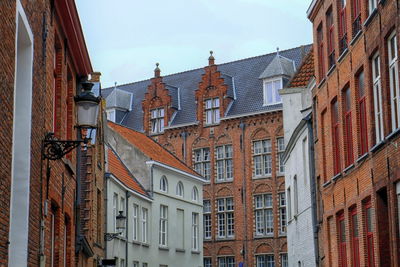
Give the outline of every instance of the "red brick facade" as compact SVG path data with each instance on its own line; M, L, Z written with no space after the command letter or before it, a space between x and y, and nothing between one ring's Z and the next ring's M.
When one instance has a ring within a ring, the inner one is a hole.
M277 157L277 137L283 137L282 111L267 112L228 119L222 119L219 123L205 124L205 100L219 98L219 110L221 119L232 98L227 96L227 87L211 55L209 61L209 66L205 67L201 80L195 93L197 116L197 122L191 125L174 128L167 128L159 135L152 135L156 140L188 165L194 167L194 149L209 148L210 152L211 171L210 182L203 187L203 199L211 202L211 239L204 239L204 258L211 258L213 266L217 266L218 257L234 256L236 265L243 261L246 266L254 266L256 254L265 254L274 255L275 266L281 266L280 253L286 253L286 236L279 232L280 227L278 201L278 193L285 191L283 175L277 175L278 162ZM273 235L255 238L254 195L272 193L273 203ZM270 139L272 146L272 175L256 179L253 176L253 141ZM232 197L234 202L234 237L220 238L217 235L217 199L228 198ZM217 156L216 148L223 145L232 145L233 180L217 181L217 173L216 164ZM162 88L162 77L155 77L146 95L146 99L142 103L144 114L144 128L147 134L151 134L146 126L150 122L147 116L151 108L155 108L150 92L157 81L158 87ZM171 101L167 94L157 94L164 106L169 106ZM166 128L169 120L165 119Z
M398 131L392 129L392 114L388 52L388 40L396 33L398 43L399 25L398 1L393 0L381 1L332 1L316 1L310 10L309 17L313 24L314 40L314 55L316 71L317 85L314 92L314 98L316 125L316 172L320 194L320 218L322 225L320 230L321 260L323 266L396 266L400 265L398 204L395 185L400 181L399 151L398 146L399 138ZM383 138L379 138L379 126L376 114L380 112L376 102L378 98L374 91L379 81L381 85L382 105ZM380 77L378 79L372 64L379 54ZM370 8L376 3L376 11Z
M28 24L33 36L32 114L32 120L30 178L30 191L29 196L29 209L28 266L39 266L41 261L45 261L48 267L53 260L55 266L75 266L75 212L76 180L77 176L76 167L76 151L61 160L49 161L49 172L47 172L47 160L42 160L41 145L47 132L55 131L57 137L61 139L76 139L75 121L73 96L77 93L77 85L82 77L87 76L92 70L84 42L74 1L49 1L5 0L0 2L0 13L1 17L0 30L2 41L0 45L0 68L2 116L0 124L2 140L0 150L3 156L1 161L0 202L1 207L0 222L0 266L7 266L9 254L8 248L10 207L12 147L13 139L13 113L14 87L16 55L16 35L17 31L16 22L17 6L19 2L26 16Z

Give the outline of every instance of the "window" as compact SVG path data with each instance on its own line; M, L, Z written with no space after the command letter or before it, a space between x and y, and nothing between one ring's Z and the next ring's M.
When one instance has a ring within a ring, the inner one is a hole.
M168 182L166 177L164 176L162 176L160 180L160 190L164 192L168 192Z
M142 263L142 267L148 267L148 263Z
M113 198L113 213L112 217L113 221L113 226L114 232L117 232L116 225L117 227L116 222L116 217L118 214L118 194L114 193Z
M210 200L204 200L203 203L203 218L204 224L203 222L204 228L204 239L211 239L211 204Z
M291 194L290 187L288 187L287 190L287 205L288 217L290 221L292 218L291 202Z
M133 207L133 224L132 228L133 234L133 240L136 241L138 240L139 222L138 219L139 208L138 205L134 204Z
M361 5L360 0L352 0L352 14L353 18L352 31L353 38L360 32L362 28L361 19Z
M287 253L281 253L280 256L281 261L281 265L282 267L286 267L290 266L288 264L288 257Z
M218 267L235 267L235 261L233 256L225 256L221 257L218 257Z
M151 115L151 132L154 133L162 133L164 130L164 108L158 108L150 111Z
M220 103L219 98L215 98L206 100L205 101L206 124L208 125L213 124L218 124L220 121Z
M324 78L325 74L325 66L324 51L324 47L323 32L322 23L318 26L317 31L317 35L318 53L318 63L319 79L320 83Z
M192 250L197 251L199 250L199 214L197 213L192 213Z
M120 265L118 266L122 267L126 267L125 264L125 259L120 259Z
M268 80L264 81L264 105L268 105L272 104L281 103L281 98L279 92L280 88L281 90L283 86L282 81L282 79L277 79L273 80Z
M256 255L256 267L273 267L275 266L274 255Z
M340 173L341 169L340 155L339 136L339 126L338 107L338 103L336 97L331 104L331 108L332 128L332 139L333 153L334 173L336 175Z
M284 192L280 193L279 194L279 207L280 225L280 233L286 233L287 218L286 215L286 197Z
M280 173L284 173L284 165L283 158L285 150L285 146L284 139L282 136L281 138L277 138L277 147L278 147L277 151L278 159L278 172Z
M185 221L184 210L182 209L177 209L176 212L177 212L176 217L176 232L174 232L176 236L176 248L179 249L184 250L185 233L184 229Z
M347 32L346 13L346 0L339 0L339 50L341 55L347 48Z
M298 205L299 204L298 197L298 188L297 177L295 174L293 181L294 197L294 215L297 216L299 212Z
M163 246L167 246L168 244L168 239L167 241L168 235L168 207L163 205L160 205L160 213L159 232L159 245Z
M335 49L334 39L335 41L334 34L334 24L332 11L332 7L330 7L326 15L326 20L328 32L327 48L328 50L329 69L333 67L335 64Z
M367 0L369 1L368 12L369 10L369 15L371 15L375 10L376 8L377 10L377 0Z
M399 93L400 95L399 88L399 77L398 73L397 40L395 33L393 33L388 40L388 51L389 71L390 85L391 109L392 131L394 131L400 127L400 104Z
M273 205L272 194L265 194L261 195L258 195L254 197L255 203L255 224L256 234L257 236L272 235L274 230L273 215Z
M272 153L271 144L271 140L267 139L265 140L257 141L253 142L253 173L255 177L260 176L268 176L272 174L272 158L271 151Z
M122 212L123 215L125 215L125 198L121 197L120 200L120 204L119 211ZM123 236L124 236L125 233L125 229L122 229L120 235Z
M143 243L147 243L148 241L148 210L146 208L142 208L142 241Z
M133 267L139 267L139 262L138 261L134 261L133 263Z
M327 111L325 108L324 110L321 114L321 137L322 155L322 162L323 168L322 166L323 180L325 182L327 182L327 172L326 165L327 160L326 151L326 139L325 139L327 134L326 121L326 117Z
M350 219L351 233L352 253L353 267L360 267L360 263L359 244L359 239L358 220L357 211L356 207L353 207L350 211Z
M176 188L176 195L180 197L183 197L184 195L184 188L182 182L178 182Z
M233 198L223 198L221 199L217 199L217 224L218 222L217 230L217 234L218 238L229 238L234 237L234 203Z
M224 146L220 146L216 147L216 161L217 177L217 181L223 181L232 180L233 178L233 170L232 153L233 155L232 145L222 145Z
M204 257L203 262L204 263L203 266L206 267L212 267L212 259L209 257Z
M374 232L373 215L373 211L372 207L371 200L369 200L364 203L364 208L365 228L366 235L365 239L367 248L367 267L373 267L375 266L374 255L374 237L373 230Z
M202 148L200 149L195 149L194 152L194 167L195 171L202 175L208 182L210 180L211 172L210 153L210 148Z
M344 214L342 211L342 213L338 215L337 221L337 225L339 241L338 248L339 246L339 266L342 267L346 267L347 265L346 246L346 236L345 225Z
M352 164L353 164L354 160L353 149L352 126L351 102L352 98L351 97L351 92L349 87L347 87L343 92L343 105L344 127L344 139L346 152L345 155L345 159L346 167Z
M373 88L374 103L375 123L375 127L376 143L380 143L383 139L384 138L383 127L383 119L382 96L381 82L380 71L380 58L379 54L377 54L373 57L372 62L372 66Z
M358 75L356 79L357 86L358 92L358 111L359 131L360 147L359 152L360 156L363 155L368 152L368 136L367 132L366 103L366 95L364 83L364 73L362 70Z
M192 200L196 202L199 200L199 195L198 190L196 186L194 186L192 190Z

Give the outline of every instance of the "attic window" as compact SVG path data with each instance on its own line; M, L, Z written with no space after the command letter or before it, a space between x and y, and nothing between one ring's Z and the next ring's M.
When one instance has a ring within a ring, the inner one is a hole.
M152 133L162 133L164 130L164 108L158 108L150 111L151 113L151 129Z
M206 124L208 125L212 124L216 124L220 122L220 103L219 98L215 98L211 99L205 100L205 104L206 120Z
M282 77L278 79L268 80L264 80L263 87L264 88L263 92L264 102L263 100L264 106L279 103L281 103L281 98L279 94L278 90L282 89L283 85L282 84Z

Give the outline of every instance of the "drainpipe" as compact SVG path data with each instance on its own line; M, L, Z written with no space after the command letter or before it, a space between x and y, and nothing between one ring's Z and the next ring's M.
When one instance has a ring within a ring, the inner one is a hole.
M187 163L186 160L186 148L187 136L187 132L183 131L185 132L182 132L181 136L183 137L183 158L185 163Z
M309 142L309 168L310 178L311 200L312 219L313 231L314 244L315 256L315 260L316 266L319 266L319 242L318 238L319 226L317 218L317 197L316 182L315 173L314 150L314 140L313 131L312 118L312 114L309 114L304 120L306 121L308 130Z
M125 234L126 240L125 245L126 243L125 250L126 253L125 258L126 258L125 261L127 267L128 265L128 244L129 242L128 237L128 233L129 219L129 208L128 210L129 204L128 206L129 198L130 196L128 191L126 191L126 209L125 207L126 212L125 217L126 215L126 224L125 228L126 230ZM138 220L139 222L139 217Z
M104 245L104 255L107 260L108 258L107 249L108 245L106 240L105 239L105 233L108 233L108 219L107 221L108 215L107 217L108 211L108 193L109 195L108 188L109 180L110 176L109 174L105 172L104 177L105 175L105 186L104 190L105 194L104 193L105 198L103 204L104 202L104 211L105 211L103 215L104 217L104 224L105 226L103 235Z
M241 140L240 144L242 152L243 157L242 164L243 173L242 192L242 199L244 211L244 230L245 228L244 234L245 232L244 240L243 249L242 253L244 261L244 265L247 266L248 259L247 246L248 235L247 230L247 211L246 202L247 192L246 179L245 156L245 129L246 125L243 121L241 122L240 122L239 126L242 131Z

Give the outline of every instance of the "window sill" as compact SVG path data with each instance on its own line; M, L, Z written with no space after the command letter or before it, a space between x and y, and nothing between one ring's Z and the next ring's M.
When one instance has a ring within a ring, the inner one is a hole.
M221 123L216 123L208 124L204 123L204 128L211 127L219 126L220 124Z
M373 146L370 150L370 152L374 153L378 151L385 143L385 140L380 141L378 144L377 144Z
M328 71L327 74L328 77L331 75L336 68L336 64L333 64Z
M396 129L396 130L392 132L384 138L386 139L384 140L389 140L397 136L400 132L400 128Z
M204 238L203 241L204 242L212 242L212 239L210 238L206 238L208 239Z
M175 250L176 252L185 253L185 249L176 248Z
M319 83L317 86L319 88L321 88L325 82L326 80L326 78L323 78Z
M216 238L216 241L232 241L236 239L233 237L225 237L227 238L223 237L220 237Z
M251 178L255 180L262 179L271 179L272 177L272 175L266 175L262 176L254 176Z
M368 154L368 152L365 153L359 157L356 161L358 163L359 163L363 161L367 158Z
M362 34L362 30L359 30L358 32L353 38L350 42L350 45L353 46L354 46L356 42Z
M287 233L279 233L279 235L277 236L282 237L287 237Z
M334 181L336 181L343 176L341 175L343 174L339 173L337 174L334 176L333 176L331 180Z
M147 243L144 243L140 244L144 247L150 248L149 247L151 246Z
M279 172L275 175L278 177L284 177L285 175L285 173L281 172Z
M194 254L200 254L200 251L196 250L192 250L191 253Z
M355 167L354 163L351 164L342 171L347 174L347 173Z
M169 251L169 247L165 246L163 246L159 245L159 250L168 251Z
M134 241L133 239L132 244L137 245L141 245L141 243L139 241L135 240Z
M368 27L368 26L371 22L378 12L378 10L376 7L368 17L364 23L364 27Z
M233 182L233 179L228 179L230 180L216 180L215 182L216 184L231 183Z
M164 133L164 131L161 132L151 133L148 135L152 137L154 136L163 135Z
M342 60L343 62L343 60L346 56L347 55L349 50L348 49L347 47L341 54L338 59L339 64Z
M254 238L257 239L270 238L274 238L274 235L273 234L270 234L266 235L254 235Z

